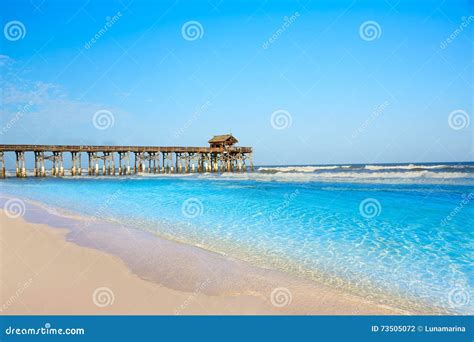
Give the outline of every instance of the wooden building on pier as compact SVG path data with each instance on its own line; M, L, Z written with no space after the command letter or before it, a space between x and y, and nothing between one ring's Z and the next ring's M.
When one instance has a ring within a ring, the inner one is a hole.
M217 135L212 138L208 141L210 145L210 148L220 148L225 149L234 146L237 142L238 144L238 140L230 134L226 134L228 135Z

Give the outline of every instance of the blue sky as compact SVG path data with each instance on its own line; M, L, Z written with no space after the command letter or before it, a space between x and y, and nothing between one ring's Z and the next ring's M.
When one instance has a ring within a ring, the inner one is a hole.
M457 161L473 160L473 123L454 130L448 119L451 112L460 113L462 121L472 121L474 5L472 1L190 1L89 1L9 0L0 5L3 30L0 54L2 96L0 140L4 143L70 144L180 145L203 146L212 135L232 132L243 146L253 146L257 164L299 164ZM105 110L114 123L97 130L94 113ZM197 22L197 36L183 34L183 27L190 21ZM21 22L20 39L6 29L12 21Z

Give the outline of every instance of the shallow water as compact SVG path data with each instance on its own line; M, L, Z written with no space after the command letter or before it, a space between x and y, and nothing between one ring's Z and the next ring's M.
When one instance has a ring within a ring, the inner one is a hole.
M0 183L2 193L38 201L84 215L117 221L155 233L161 236L232 256L258 266L286 272L361 294L383 304L413 305L442 307L447 312L472 313L474 292L473 262L474 240L474 181L472 163L454 167L447 164L434 165L346 166L339 166L331 169L311 166L276 168L266 167L252 174L135 177L131 178L78 178L8 179ZM406 173L405 177L385 176L391 172ZM351 167L350 176L334 177L338 173L345 173ZM413 172L422 172L425 176L413 176Z

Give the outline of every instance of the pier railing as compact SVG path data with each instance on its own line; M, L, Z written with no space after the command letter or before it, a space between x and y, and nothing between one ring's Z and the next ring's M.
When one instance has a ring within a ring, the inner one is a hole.
M67 175L76 176L85 174L94 176L103 175L129 175L146 172L151 173L232 172L242 172L253 170L252 147L239 147L233 146L216 148L206 147L156 146L109 146L87 145L0 145L0 161L1 169L0 176L5 179L5 153L15 152L16 160L16 177L27 177L27 171L25 153L34 153L34 161L33 176L42 177L48 174L55 176L65 176L64 154L68 152L71 156L71 168ZM82 153L87 153L88 159L87 172L82 168ZM47 173L46 161L51 162L51 171Z

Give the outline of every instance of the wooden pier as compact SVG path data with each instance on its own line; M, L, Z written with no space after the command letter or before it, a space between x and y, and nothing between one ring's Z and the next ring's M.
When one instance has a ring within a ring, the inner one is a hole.
M253 171L252 147L236 147L237 139L230 134L215 136L209 141L210 147L170 147L148 146L102 146L80 145L0 145L0 177L5 178L5 153L14 152L16 157L16 177L27 177L27 170L25 158L25 153L34 153L34 162L33 175L37 177L45 177L47 173L47 166L45 162L50 162L50 175L60 177L65 176L64 154L70 154L71 158L70 176L86 175L95 176L126 176L141 173L173 173L238 172ZM87 168L83 168L81 162L81 153L87 153L88 159Z

